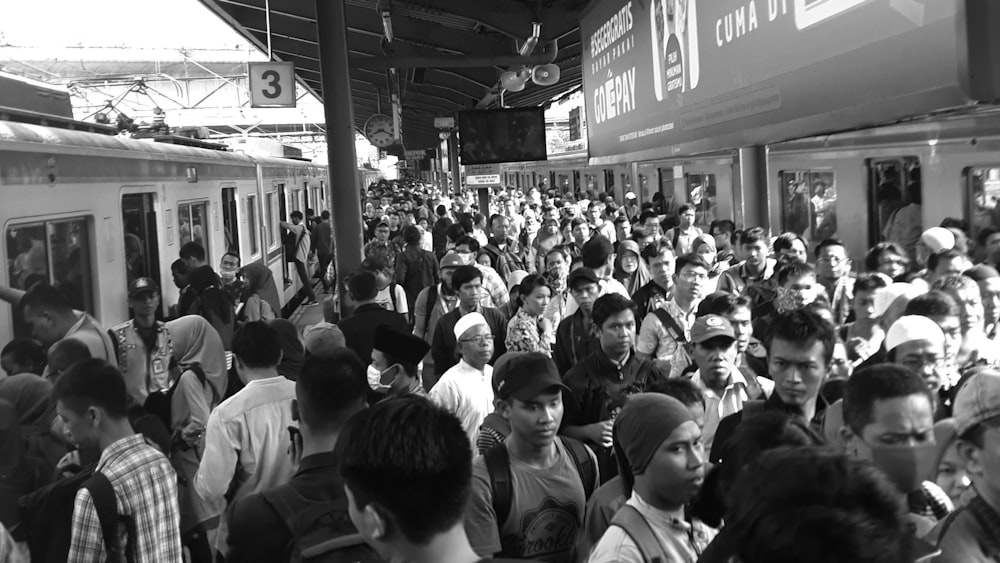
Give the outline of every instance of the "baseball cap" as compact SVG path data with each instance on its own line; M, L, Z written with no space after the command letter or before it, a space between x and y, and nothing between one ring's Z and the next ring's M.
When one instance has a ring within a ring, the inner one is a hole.
M958 436L961 436L977 425L993 418L1000 417L1000 372L995 369L984 369L971 376L959 389L954 402L953 412L956 423Z
M319 322L317 324L305 327L303 331L303 344L306 352L314 356L324 356L339 348L345 347L346 343L344 335L342 331L337 325L327 322Z
M128 298L134 298L144 293L160 292L157 285L151 278L145 277L140 277L131 281L128 286Z
M568 390L561 380L554 362L542 353L536 352L529 352L516 355L503 362L498 362L498 366L494 370L493 378L497 398L504 400L512 397L518 400L525 401L533 400L538 394L548 389L555 387Z
M580 267L574 270L569 274L567 281L567 286L572 290L578 283L591 283L598 284L599 282L595 273L589 268Z
M455 268L466 265L465 261L457 252L450 252L443 256L439 265L440 269L451 268Z
M941 328L933 321L927 317L918 315L908 315L899 318L889 329L885 338L886 351L890 351L903 344L915 341L929 341L944 344L945 338Z
M697 318L691 330L691 341L696 344L702 343L717 337L727 337L732 340L735 340L735 335L733 327L729 320L719 315L709 314Z

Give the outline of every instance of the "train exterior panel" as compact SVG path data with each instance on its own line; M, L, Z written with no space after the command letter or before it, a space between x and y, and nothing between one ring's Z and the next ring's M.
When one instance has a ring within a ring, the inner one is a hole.
M291 280L283 294L287 303L300 286L283 259L279 221L292 209L324 209L329 201L326 167L285 159L257 159L239 154L178 145L140 141L18 123L0 122L0 222L6 242L0 250L6 267L0 277L1 284L23 290L39 280L57 284L69 294L76 307L94 314L107 328L130 317L125 293L129 280L141 275L156 278L162 290L164 309L177 301L178 290L173 283L170 266L184 243L193 240L205 245L208 263L216 267L225 252L237 253L243 262L266 261L280 285L283 278ZM15 311L4 302L0 306L0 340L8 342L15 334Z

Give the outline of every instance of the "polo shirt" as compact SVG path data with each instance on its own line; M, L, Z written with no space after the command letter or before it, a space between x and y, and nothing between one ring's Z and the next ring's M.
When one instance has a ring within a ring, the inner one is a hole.
M720 393L708 387L705 383L699 372L693 373L692 381L702 392L705 402L705 416L702 439L705 449L710 451L715 434L721 420L730 415L742 410L744 402L749 400L748 385L745 377L741 370L733 368L730 374L729 382ZM757 381L766 396L770 396L774 388L774 381L758 377Z

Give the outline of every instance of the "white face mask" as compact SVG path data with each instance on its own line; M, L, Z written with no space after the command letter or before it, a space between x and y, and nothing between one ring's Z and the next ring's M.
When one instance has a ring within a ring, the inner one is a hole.
M391 386L382 384L381 381L382 374L393 366L391 366L385 370L380 370L370 364L367 368L367 378L370 388L375 391L379 392L388 390Z

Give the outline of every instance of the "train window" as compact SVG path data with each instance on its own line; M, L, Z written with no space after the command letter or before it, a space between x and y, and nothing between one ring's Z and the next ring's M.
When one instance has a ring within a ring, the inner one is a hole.
M922 230L922 225L920 208L921 198L920 163L917 157L899 157L895 158L868 159L866 163L869 177L868 208L876 211L869 214L869 241L871 245L884 240L890 240L902 244L906 249L913 251Z
M192 241L201 245L206 251L206 256L209 251L206 234L207 230L208 202L197 202L193 203L178 203L179 239L181 245Z
M237 205L236 188L222 188L223 214L223 222L225 233L226 248L228 252L239 254L240 250Z
M9 275L11 288L26 290L38 282L47 282L59 288L70 300L74 308L94 313L91 283L91 267L88 225L85 217L66 220L40 222L11 226L6 231L7 256L11 257Z
M124 251L126 270L126 281L130 282L137 277L148 277L159 281L159 250L157 240L157 221L154 203L155 195L150 193L123 194L121 204L124 235Z
M257 203L257 196L248 194L246 202L246 214L248 226L251 255L256 255L259 251L259 225Z
M706 227L710 226L717 216L717 191L715 174L693 173L687 173L686 178L688 203L694 204L696 211L695 223Z
M968 222L971 226L973 237L978 236L979 232L988 227L1000 230L1000 167L977 167L966 170L967 198L970 208L967 218Z
M836 193L834 171L780 171L779 176L782 193L783 221L785 231L797 233L811 243L834 237L837 229L836 212Z
M279 206L278 197L275 191L266 192L266 205L268 236L268 248L274 247L278 242L277 235Z

